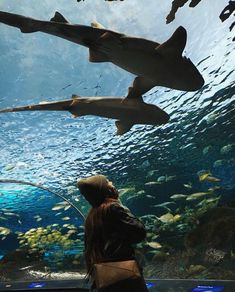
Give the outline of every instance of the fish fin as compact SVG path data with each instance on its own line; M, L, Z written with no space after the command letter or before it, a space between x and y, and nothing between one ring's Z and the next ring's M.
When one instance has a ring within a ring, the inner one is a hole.
M65 23L69 23L62 14L57 11L56 11L54 16L50 19L50 21L55 22Z
M106 54L90 48L89 51L89 61L92 62L96 63L101 62L108 62L110 61Z
M138 77L135 78L133 83L131 87L128 88L128 94L126 98L135 98L142 99L142 95L148 91L155 86L152 82L147 79L146 79L143 77L138 76Z
M105 29L105 27L101 24L96 21L94 21L91 23L91 27L99 29Z
M122 135L129 131L133 125L132 123L124 122L119 120L115 122L115 124L117 128L117 133L115 134L119 135Z
M163 55L168 54L180 55L181 56L186 45L187 35L186 29L181 26L179 27L178 27L171 37L165 42L156 48L156 52Z

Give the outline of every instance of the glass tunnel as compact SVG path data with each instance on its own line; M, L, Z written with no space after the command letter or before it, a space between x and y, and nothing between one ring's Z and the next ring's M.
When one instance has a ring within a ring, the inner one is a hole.
M146 239L135 246L137 260L143 268L143 274L149 291L235 292L235 81L235 54L234 21L235 1L221 0L182 1L138 0L109 1L105 0L66 1L2 0L0 4L0 225L0 291L63 290L89 291L89 285L84 279L86 272L84 253L84 223L90 207L76 186L78 179L102 173L117 187L121 203L144 223L147 234ZM137 43L125 35L112 46L113 39L109 40L101 54L97 55L75 42L39 30L23 31L6 23L2 11L49 22L57 10L61 14L66 25L79 24L88 26L92 23L93 29L115 31L141 40ZM134 71L150 69L156 60L157 81L147 85L138 97L142 105L133 112L132 92L136 75ZM185 41L179 40L171 43L172 37L182 30L186 31ZM130 71L132 56L137 64L148 52L146 62ZM116 55L123 43L126 51L131 50L130 55ZM141 43L143 39L153 40L160 48L152 52L154 42ZM106 59L111 49L116 59ZM157 121L152 121L152 108ZM178 60L179 51L185 57ZM190 83L193 75L198 81ZM116 100L124 101L117 107ZM75 104L75 110L69 107Z

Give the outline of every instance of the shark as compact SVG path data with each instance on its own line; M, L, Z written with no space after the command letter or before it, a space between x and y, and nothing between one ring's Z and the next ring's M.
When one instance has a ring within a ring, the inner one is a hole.
M53 102L42 102L38 104L2 109L0 109L0 114L3 113L26 111L69 111L75 117L79 117L87 115L94 115L107 118L116 119L117 135L122 135L129 131L133 125L138 124L160 125L165 124L169 121L169 116L166 112L155 105L146 103L140 99L127 99L124 97L81 97L74 94L71 99Z
M57 11L50 21L39 20L8 12L0 11L0 23L19 28L22 33L29 33L40 32L59 37L80 45L84 46L89 49L89 61L94 63L105 62L110 62L119 67L135 75L133 83L128 89L127 98L134 98L141 99L143 95L155 86L160 86L183 91L198 91L204 84L204 80L202 76L190 59L182 55L186 45L187 37L187 33L185 28L181 26L178 27L168 40L160 44L154 41L143 38L134 37L121 33L107 29L97 22L93 22L90 26L69 23L65 17Z

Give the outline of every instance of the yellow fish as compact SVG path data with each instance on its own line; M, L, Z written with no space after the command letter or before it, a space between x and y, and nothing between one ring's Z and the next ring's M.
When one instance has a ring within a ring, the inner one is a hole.
M156 242L147 242L147 245L151 247L152 248L157 249L162 248L162 245L160 243Z
M5 227L0 227L0 235L8 235L11 231L11 230Z
M204 181L215 182L219 182L220 180L219 178L213 177L211 173L209 172L207 173L206 173L199 175L199 181Z
M158 220L159 220L164 223L172 223L178 221L181 217L181 215L179 214L174 215L170 213L167 213L158 218Z

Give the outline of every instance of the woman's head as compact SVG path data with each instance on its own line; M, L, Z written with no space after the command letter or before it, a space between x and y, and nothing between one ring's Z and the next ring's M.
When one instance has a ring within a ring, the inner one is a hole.
M91 205L93 207L97 207L101 205L105 200L107 198L112 198L117 199L118 197L118 193L116 189L110 181L103 175L94 175L96 176L91 176L87 178L82 179L77 182L77 185L81 193L85 198Z

